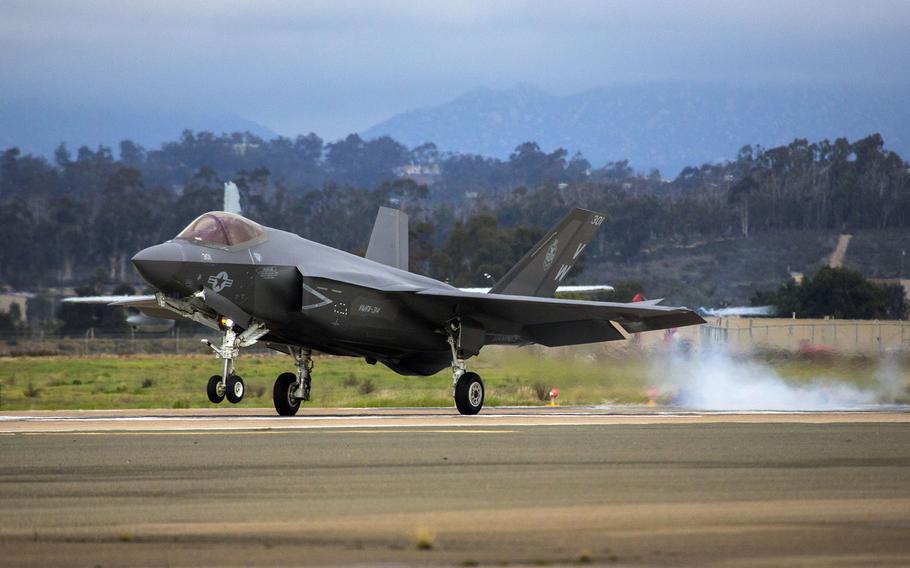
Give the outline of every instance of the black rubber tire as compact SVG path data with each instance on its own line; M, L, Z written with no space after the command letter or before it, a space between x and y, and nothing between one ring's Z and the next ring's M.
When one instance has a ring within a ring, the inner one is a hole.
M226 385L226 396L229 402L236 404L242 400L245 393L245 385L242 379L239 375L232 374L228 379Z
M457 381L455 389L455 401L458 411L463 415L476 415L482 408L485 395L484 385L478 373L468 372L462 375ZM479 387L479 400L476 391ZM478 387L474 387L475 383Z
M287 372L278 376L275 382L273 390L273 400L275 408L278 414L282 416L291 416L296 415L300 407L301 401L293 396L297 380L297 376L293 373Z
M219 394L219 388L222 377L219 375L213 375L209 380L207 386L207 392L210 402L217 404L222 402L226 395L223 392Z

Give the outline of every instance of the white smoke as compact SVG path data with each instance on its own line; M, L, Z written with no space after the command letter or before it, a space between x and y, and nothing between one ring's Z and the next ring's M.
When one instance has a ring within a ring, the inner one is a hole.
M798 384L790 383L770 365L756 360L736 358L720 347L686 355L676 354L654 360L650 375L652 384L670 395L675 405L693 409L714 410L822 411L862 409L883 402L893 402L905 394L904 379L898 362L887 360L881 364L867 388L860 388L836 378L819 376Z

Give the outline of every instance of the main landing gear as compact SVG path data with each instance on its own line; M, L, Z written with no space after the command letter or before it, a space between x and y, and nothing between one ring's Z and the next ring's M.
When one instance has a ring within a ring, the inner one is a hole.
M220 346L216 346L210 340L203 340L223 361L223 375L212 375L207 384L207 394L210 401L217 404L227 398L229 402L236 404L243 399L245 392L245 385L242 378L235 373L234 360L239 354L240 348L250 346L269 331L259 323L254 323L238 335L234 330L234 321L222 315L218 320L218 325L222 332L222 340Z
M234 370L234 360L239 354L240 348L252 345L269 331L262 324L255 323L238 335L234 329L234 322L222 315L217 321L222 333L222 340L219 346L207 340L203 340L223 361L223 375L214 375L208 380L207 393L210 402L218 404L226 398L232 403L240 403L245 393L245 385L242 378ZM283 373L277 377L273 390L273 401L278 415L291 416L298 412L301 402L310 400L311 374L313 366L311 349L290 347L289 352L295 359L297 373Z
M295 347L291 347L290 351L295 360L297 370L296 374L288 372L278 376L275 382L273 390L273 400L275 408L279 415L286 416L293 416L298 412L301 402L310 400L311 374L313 366L310 349Z
M461 343L461 326L457 319L446 325L447 341L450 347L452 355L453 395L457 409L463 415L475 415L481 411L484 400L484 384L480 377L477 373L467 371Z

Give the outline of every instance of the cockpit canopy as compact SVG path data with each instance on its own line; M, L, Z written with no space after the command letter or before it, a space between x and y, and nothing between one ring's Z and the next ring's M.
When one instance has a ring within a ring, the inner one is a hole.
M232 247L251 244L265 239L265 232L262 226L239 215L220 211L204 213L187 226L176 238L197 244L221 247Z

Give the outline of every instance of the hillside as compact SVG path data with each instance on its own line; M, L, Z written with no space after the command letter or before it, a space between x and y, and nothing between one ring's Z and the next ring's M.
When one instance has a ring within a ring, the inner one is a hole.
M563 147L571 153L579 150L595 166L626 159L641 172L656 166L667 177L673 177L685 166L733 158L745 141L767 147L802 138L813 139L858 138L879 131L894 152L910 156L910 108L906 104L910 88L823 86L734 86L710 85L638 84L611 86L565 96L555 96L525 85L502 91L487 89L473 90L445 104L404 112L362 132L365 139L388 135L411 147L432 140L440 149L506 158L519 143L534 140L544 149Z
M578 282L615 284L630 281L640 281L648 298L665 297L668 304L680 304L695 307L705 306L748 305L751 297L758 290L774 290L794 272L810 275L826 264L838 241L838 234L831 231L784 231L774 233L759 233L747 239L737 238L716 239L683 247L661 242L652 243L631 262L615 262L604 260L604 256L589 261ZM857 231L850 240L844 260L844 266L872 278L897 278L910 276L910 256L902 255L903 250L910 254L910 231L903 229Z
M827 262L827 258L837 242L837 234L823 231L781 231L754 235L747 239L737 238L711 240L683 247L660 243L654 244L631 262L590 261L579 281L586 283L606 283L615 284L625 281L637 281L642 283L645 295L650 298L666 298L667 305L685 305L696 308L702 306L717 307L729 305L748 305L751 297L757 290L774 290L789 277L791 271L812 274Z
M910 233L907 229L887 229L858 231L851 240L845 259L845 267L859 271L868 277L885 278L907 278L910 271Z

